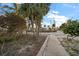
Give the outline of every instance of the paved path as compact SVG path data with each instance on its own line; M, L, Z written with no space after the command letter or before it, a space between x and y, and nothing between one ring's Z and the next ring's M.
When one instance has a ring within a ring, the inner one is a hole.
M56 37L56 36L51 34L50 36L49 34L49 38L48 36L47 40L48 38L47 43L44 44L47 46L41 47L44 49L40 49L44 51L39 51L42 53L38 53L38 56L68 56L69 55L65 50L63 46L62 48L62 46Z

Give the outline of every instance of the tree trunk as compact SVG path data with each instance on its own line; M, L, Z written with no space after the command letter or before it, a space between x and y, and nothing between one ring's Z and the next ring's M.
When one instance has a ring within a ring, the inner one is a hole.
M40 22L36 21L36 39L39 39L39 23Z
M31 28L33 35L34 38L34 18L32 14L31 16L31 20L32 30Z

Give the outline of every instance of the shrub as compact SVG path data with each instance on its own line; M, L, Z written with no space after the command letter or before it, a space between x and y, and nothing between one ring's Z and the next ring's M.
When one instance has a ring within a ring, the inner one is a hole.
M22 30L26 29L26 21L23 19L25 18L23 18L18 15L12 14L8 14L10 15L0 16L0 28L7 29L7 32L19 32L17 31L21 32Z
M72 36L79 36L79 22L75 20L76 21L70 21L60 27L63 27L61 28L64 33L66 34L70 34Z
M16 37L12 36L10 37L3 35L5 36L0 36L0 42L1 44L5 42L6 43L11 42L16 40Z

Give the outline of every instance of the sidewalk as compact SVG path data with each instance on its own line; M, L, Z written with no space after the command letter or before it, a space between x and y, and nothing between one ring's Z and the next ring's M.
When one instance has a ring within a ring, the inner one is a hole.
M51 35L50 34L46 40L48 41L45 42L45 46L44 46L40 49L44 51L39 51L38 55L36 56L68 56L69 55L65 50L63 46L62 48L62 46L56 37L57 36ZM41 52L41 53L40 54L40 52Z

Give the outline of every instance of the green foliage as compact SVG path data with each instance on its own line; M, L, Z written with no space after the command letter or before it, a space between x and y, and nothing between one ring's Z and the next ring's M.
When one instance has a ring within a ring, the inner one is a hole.
M23 18L24 16L27 17L32 17L32 14L34 19L34 16L38 16L38 14L40 18L41 17L47 13L49 9L48 6L50 5L46 3L47 4L41 3L35 3L37 4L29 3L31 4L27 3L23 3L25 4L21 4L20 9L19 11L22 16L23 14Z
M10 11L13 10L13 12L7 12L7 11L3 10L6 14L8 14L8 15L12 13L15 13L15 15L19 15L19 16L22 16L23 18L26 18L27 16L28 20L30 20L32 26L32 29L34 31L34 23L36 25L35 32L38 33L36 35L38 35L39 34L39 29L41 27L41 21L42 21L44 15L46 15L49 9L49 6L50 4L49 3L36 3L34 4L34 3L23 3L23 4L13 3L13 7L9 7L9 6L4 6L2 8L7 8L8 9L8 11ZM19 21L15 22L17 18L18 19L17 17L19 17L18 16L16 17L16 16L12 15L10 17L9 16L7 17L9 21L8 23L9 23L7 26L4 27L7 27L8 26L9 32L18 31L18 29L21 29L26 26L23 25L23 26L21 26L23 23L19 23ZM20 26L17 26L17 24L19 24ZM24 22L24 20L22 22ZM22 28L20 28L20 27L22 27ZM29 27L28 25L27 25ZM20 18L19 18L20 19ZM17 23L18 22L18 23ZM19 28L18 28L19 27Z
M51 4L45 3L47 4L41 3L34 3L36 4L32 3L23 3L25 4L21 4L20 9L20 13L19 14L25 18L26 17L30 18L28 20L32 21L31 22L32 28L34 32L34 23L36 26L35 30L36 34L36 37L40 36L39 35L39 30L41 26L41 22L43 18L44 15L46 15L49 9L49 5Z
M69 34L73 36L79 36L79 22L75 20L72 21L70 20L69 19L67 23L62 24L61 28L62 30L65 34Z
M16 37L12 36L10 37L3 35L4 36L0 36L0 42L1 44L5 42L5 43L12 42L16 40Z

